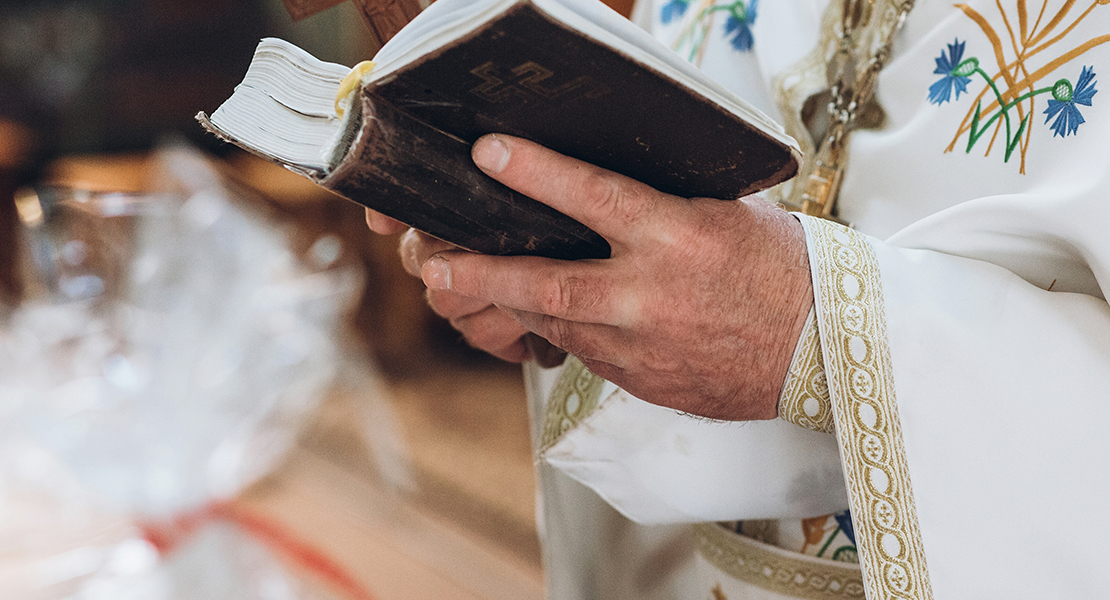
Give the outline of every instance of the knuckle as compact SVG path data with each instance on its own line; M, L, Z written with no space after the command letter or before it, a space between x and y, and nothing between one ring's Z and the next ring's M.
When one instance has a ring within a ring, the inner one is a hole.
M592 285L585 279L578 276L569 275L552 277L547 279L540 292L540 307L543 314L559 318L565 318L574 313L587 309L596 304L596 294L592 289Z
M642 190L636 189L611 173L596 170L585 176L582 185L582 196L592 212L603 215L608 219L623 225L633 225L643 220L647 202Z
M615 181L605 173L592 168L583 178L581 182L581 197L593 208L606 209L615 203L620 194L620 190Z
M547 315L560 316L565 313L565 298L567 291L564 285L564 281L559 279L548 279L540 286L539 293L539 307L542 314Z
M674 350L674 346L668 345L652 345L645 349L641 358L643 368L648 371L663 374L670 375L682 372L686 362L684 354L676 354Z
M573 322L550 318L546 318L538 333L556 347L583 360L596 360L601 361L610 360L614 358L610 352L606 351L607 345L603 339L597 336L597 332Z

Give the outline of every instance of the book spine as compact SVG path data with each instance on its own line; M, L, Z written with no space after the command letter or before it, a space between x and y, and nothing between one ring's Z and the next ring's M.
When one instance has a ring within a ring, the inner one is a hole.
M354 201L443 240L476 252L500 255L533 255L564 259L605 258L611 253L608 243L590 229L550 207L512 190L486 175L474 165L471 156L471 142L446 133L415 118L371 93L362 93L362 124L343 160L320 184Z

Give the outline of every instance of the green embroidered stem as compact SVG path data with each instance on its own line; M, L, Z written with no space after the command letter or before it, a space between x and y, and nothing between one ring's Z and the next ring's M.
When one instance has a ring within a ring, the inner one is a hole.
M691 62L695 62L698 53L702 46L705 42L705 38L707 34L708 26L700 22L701 16L699 16L699 20L694 26L693 31L697 31L697 39L691 45L690 52L687 60Z
M825 552L836 536L841 530L841 526L837 526L837 527L829 537L825 544L821 548L816 555L818 557L823 557Z
M993 115L980 127L981 101L977 104L972 120L966 152L970 153L974 145L979 139L996 121L1001 116L1005 119L1006 133L1005 153L1004 162L1008 162L1013 152L1017 148L1022 134L1029 121L1030 115L1024 116L1016 132L1012 134L1009 110L1023 101L1043 93L1053 91L1053 86L1037 89L1019 96L1009 103L1004 103L1002 94L991 77L977 65L977 59L968 59L965 63L973 61L976 66L973 72L979 74L986 82L995 95L999 105L999 111Z
M720 11L727 11L736 19L741 22L746 21L747 15L747 7L741 0L728 5L722 5L712 6L706 9L703 14Z
M686 59L691 62L696 62L697 54L705 40L708 25L702 20L716 7L712 6L701 11L697 15L681 33L673 46L676 51L689 43L689 53ZM692 40L696 34L696 40Z
M696 62L699 51L704 43L712 22L710 18L714 12L726 11L739 22L747 22L748 7L743 0L738 0L724 5L713 4L706 8L702 9L679 36L673 47L677 50L689 44L689 52L686 60Z

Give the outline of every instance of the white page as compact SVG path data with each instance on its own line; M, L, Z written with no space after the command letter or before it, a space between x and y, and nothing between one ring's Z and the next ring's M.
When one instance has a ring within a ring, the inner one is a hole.
M371 75L387 73L447 42L458 38L478 27L492 16L515 4L518 0L438 0L418 15L382 47L374 57L377 67Z
M335 118L335 92L343 78L350 72L350 67L319 60L293 44L276 38L264 38L257 47L252 64L239 86L253 87L267 94L288 108L306 115L327 118ZM290 78L288 74L290 64L301 73L300 77Z
M249 145L262 154L303 167L323 171L329 169L332 150L343 125L334 113L335 95L342 79L351 71L349 67L319 60L289 42L274 38L261 40L243 81L236 88L234 94L210 116L211 122L226 134Z

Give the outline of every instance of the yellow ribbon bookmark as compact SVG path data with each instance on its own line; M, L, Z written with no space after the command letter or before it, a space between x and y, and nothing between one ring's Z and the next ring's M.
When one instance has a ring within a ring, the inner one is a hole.
M354 66L350 72L341 82L336 94L335 103L335 110L338 118L342 118L345 111L343 106L341 106L341 102L353 94L360 85L362 77L372 71L376 64L372 61L363 61Z

